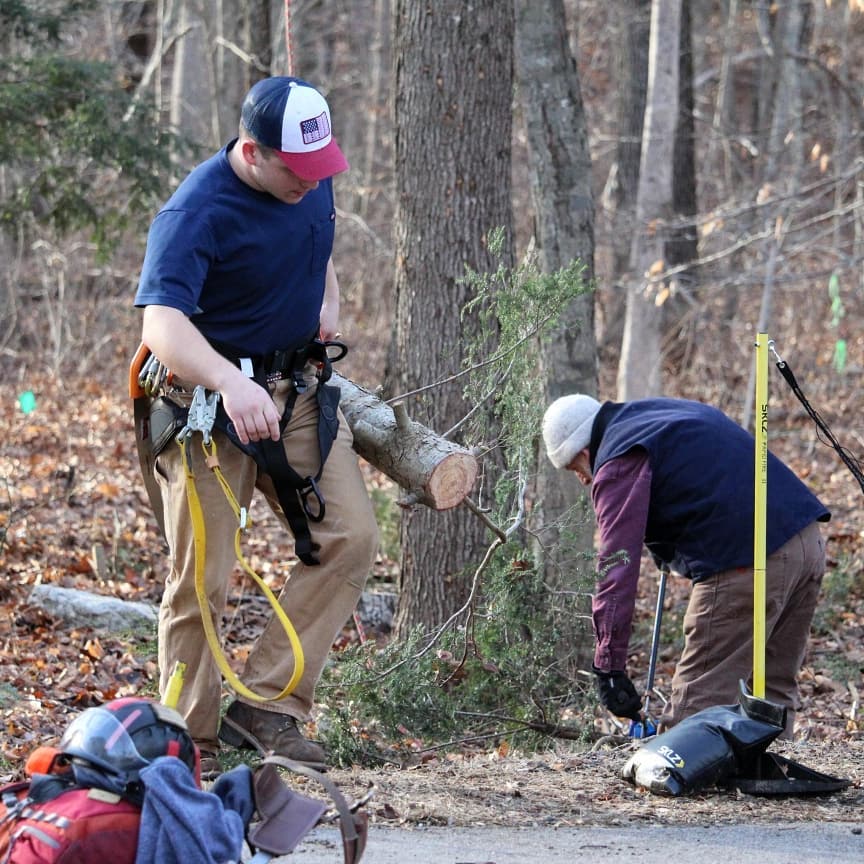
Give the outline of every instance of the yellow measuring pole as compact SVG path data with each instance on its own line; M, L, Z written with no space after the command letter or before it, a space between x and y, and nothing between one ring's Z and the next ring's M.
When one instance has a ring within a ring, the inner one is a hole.
M769 341L766 333L758 333L756 343L755 436L754 511L754 551L753 654L753 695L759 698L765 698L766 589L767 474L768 460L768 359Z

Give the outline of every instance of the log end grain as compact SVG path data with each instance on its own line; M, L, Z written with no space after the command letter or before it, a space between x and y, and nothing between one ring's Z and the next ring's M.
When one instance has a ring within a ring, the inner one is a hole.
M477 478L478 466L476 457L467 451L458 451L445 456L432 470L425 485L424 492L425 503L437 510L447 510L459 505L470 492Z

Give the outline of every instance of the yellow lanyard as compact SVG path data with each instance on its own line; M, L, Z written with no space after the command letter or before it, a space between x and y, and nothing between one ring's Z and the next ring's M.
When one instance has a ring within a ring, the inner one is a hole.
M287 614L270 588L249 565L241 550L241 536L248 523L246 512L239 505L221 470L216 453L215 441L202 441L202 447L207 465L214 473L238 519L238 526L235 536L235 553L240 564L259 586L269 602L291 644L294 657L294 670L291 678L281 692L274 697L267 697L257 693L245 686L231 668L223 651L213 621L207 597L205 581L206 532L204 517L186 447L188 436L181 434L177 439L181 449L184 470L186 475L187 499L193 530L195 558L195 589L207 642L215 660L226 681L240 695L257 702L278 701L284 699L295 689L302 676L304 668L304 657L301 643L294 627Z

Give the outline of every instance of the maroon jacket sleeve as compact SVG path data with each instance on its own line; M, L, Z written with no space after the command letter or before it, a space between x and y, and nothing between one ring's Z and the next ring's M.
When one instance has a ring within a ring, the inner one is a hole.
M647 453L640 448L604 463L593 478L591 492L598 528L598 581L592 604L592 616L596 644L594 662L596 668L606 671L618 670L625 671L640 568L641 555L646 529L650 499L651 469Z

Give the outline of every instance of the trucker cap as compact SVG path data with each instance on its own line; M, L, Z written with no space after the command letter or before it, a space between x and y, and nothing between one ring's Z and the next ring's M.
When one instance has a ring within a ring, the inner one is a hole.
M332 135L331 116L326 100L316 89L306 82L293 77L272 77L261 80L250 89L244 100L241 111L242 123L251 136L261 144L274 150L286 166L301 179L309 181L322 180L349 169L348 163Z

